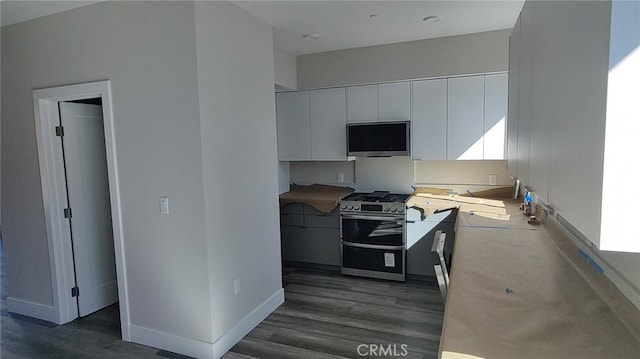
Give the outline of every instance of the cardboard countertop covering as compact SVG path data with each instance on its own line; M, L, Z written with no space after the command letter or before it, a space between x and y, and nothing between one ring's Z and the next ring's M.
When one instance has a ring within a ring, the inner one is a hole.
M606 303L588 284L582 275L576 271L548 235L544 226L529 225L526 218L519 209L517 201L495 199L485 203L477 203L485 199L475 199L461 203L453 259L455 265L451 273L440 347L440 357L445 359L582 358L640 358L640 344ZM453 202L430 195L413 197L420 200Z
M480 197L483 193L479 193L474 197L466 195L448 194L438 190L429 191L429 189L424 189L418 188L414 193L407 203L407 207L412 207L420 209L427 216L432 214L437 210L441 210L453 207L459 207L458 225L467 226L469 225L495 227L504 227L521 226L521 223L509 221L510 217L504 203L514 204L517 208L519 201L508 198L511 189L507 187L507 191L484 193L486 195L491 195L492 197L486 196ZM529 226L525 220L524 224Z
M316 184L304 186L300 185L292 184L289 192L284 193L279 196L280 207L284 207L288 204L295 203L303 203L311 206L317 210L324 213L330 213L337 207L341 198L353 192L352 188Z

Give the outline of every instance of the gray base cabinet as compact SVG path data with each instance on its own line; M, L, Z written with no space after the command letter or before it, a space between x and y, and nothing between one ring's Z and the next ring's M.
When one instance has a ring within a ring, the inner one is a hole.
M446 211L428 216L424 219L421 218L421 211L410 207L407 211L407 273L411 275L435 276L433 264L430 252L436 231L443 231L446 235L445 256L449 262L449 256L452 252L455 235L454 229L457 216L457 212L452 210ZM452 263L448 263L450 268Z
M290 204L280 209L282 258L285 261L337 267L341 265L339 213L337 209L329 214L322 213L307 205L299 204ZM435 276L430 250L436 231L440 230L447 234L445 253L447 257L451 254L455 237L454 229L457 213L451 210L421 218L421 212L410 207L407 211L407 273L422 276Z
M339 220L338 209L326 215L310 206L302 204L291 204L281 208L281 235L282 257L283 261L300 262L323 265L340 266L340 245Z

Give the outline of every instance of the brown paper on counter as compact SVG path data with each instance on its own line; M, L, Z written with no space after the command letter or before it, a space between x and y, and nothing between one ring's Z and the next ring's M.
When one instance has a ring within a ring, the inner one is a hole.
M289 192L284 193L279 196L280 207L284 207L288 204L297 203L303 203L311 206L317 210L324 213L330 213L338 206L340 199L354 191L353 189L346 187L342 187L316 184L307 186L292 184Z
M512 228L506 229L469 227L459 226L456 235L454 254L454 267L451 273L440 348L441 358L447 359L478 358L490 359L589 358L639 358L640 344L604 301L569 263L548 236L543 226L526 226L526 216L513 215L508 222ZM507 213L518 213L516 205L507 203ZM501 221L494 221L498 227ZM507 288L513 291L509 294Z

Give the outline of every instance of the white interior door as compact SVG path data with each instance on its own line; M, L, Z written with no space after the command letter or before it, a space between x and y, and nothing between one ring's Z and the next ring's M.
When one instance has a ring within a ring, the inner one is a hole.
M76 103L60 102L60 119L64 130L63 143L69 204L72 211L71 225L75 267L77 285L79 289L78 306L80 316L85 316L118 301L116 271L107 167L102 112L102 106Z

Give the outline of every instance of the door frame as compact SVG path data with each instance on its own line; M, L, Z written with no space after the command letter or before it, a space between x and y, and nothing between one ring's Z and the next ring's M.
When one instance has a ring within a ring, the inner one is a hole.
M115 133L110 80L94 82L33 90L33 101L42 190L53 295L54 321L58 324L63 324L78 318L78 310L75 298L71 296L71 288L75 286L70 227L68 221L64 218L63 209L67 207L66 184L62 154L56 138L55 128L60 122L58 102L88 99L100 97L102 101L102 106L108 178L110 194L113 233L122 339L130 342L130 324L125 255L122 233L122 219Z

